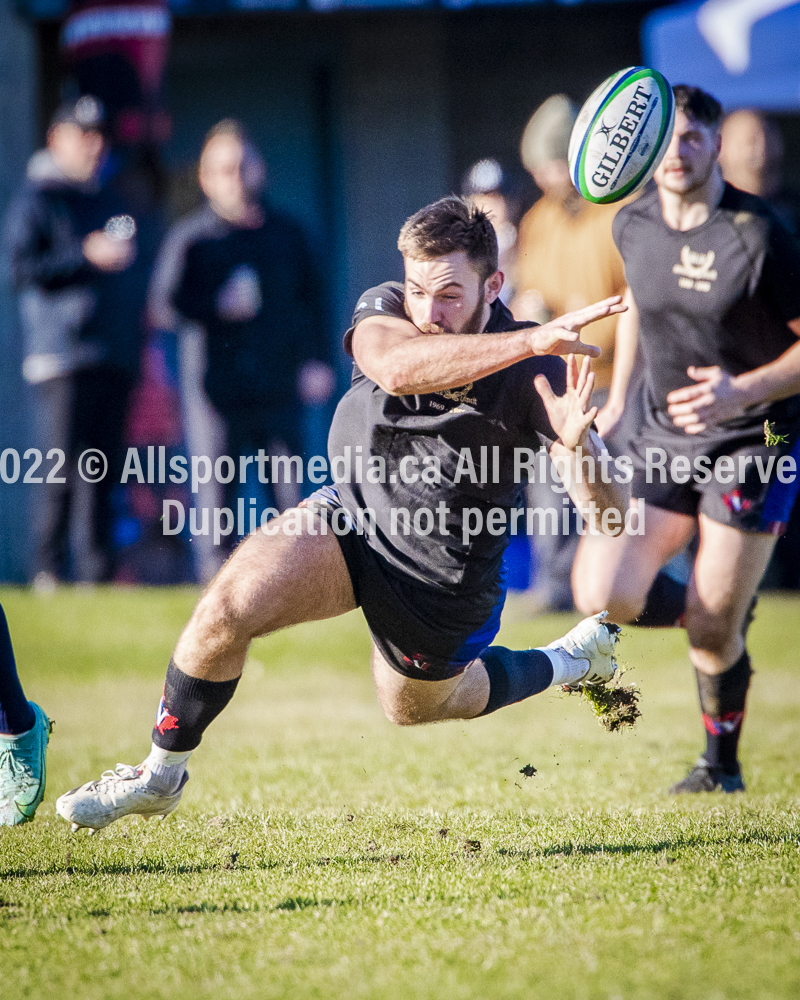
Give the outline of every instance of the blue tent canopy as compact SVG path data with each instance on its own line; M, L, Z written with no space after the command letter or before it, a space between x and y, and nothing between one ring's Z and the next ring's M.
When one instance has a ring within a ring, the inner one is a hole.
M672 84L683 83L701 86L716 96L727 109L747 106L769 111L800 111L800 0L708 0L701 4L682 4L657 11L644 20L642 40L647 63L661 71Z

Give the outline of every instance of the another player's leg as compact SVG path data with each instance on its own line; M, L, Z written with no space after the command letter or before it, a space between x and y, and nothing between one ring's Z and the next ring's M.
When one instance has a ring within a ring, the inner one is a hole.
M127 814L164 815L176 808L187 778L186 763L207 728L233 697L252 639L294 624L337 616L356 607L348 569L330 525L322 534L323 516L304 510L301 518L292 510L270 523L271 536L256 532L241 544L207 588L179 640L170 663L152 737L152 751L138 768L119 764L116 771L59 797L56 811L75 825L98 829ZM286 527L299 528L300 534L286 534Z
M454 719L467 719L488 714L507 705L514 704L554 686L601 683L611 679L616 668L614 657L619 628L606 622L604 612L582 621L562 638L544 647L525 650L512 650L499 646L489 646L465 667L454 665L452 676L434 680L406 676L373 646L372 670L380 703L389 720L399 725L414 725Z
M684 607L684 595L665 583L649 602L645 599L656 581L662 582L660 571L674 556L685 548L695 533L696 521L694 517L647 505L645 513L645 534L632 536L624 532L616 536L587 534L581 540L572 573L573 590L577 607L587 616L608 608L610 620L622 624L640 620L647 603L650 607L651 624L674 624ZM664 621L652 621L658 614Z
M18 825L31 820L44 795L46 779L46 752L49 738L50 724L42 708L26 700L18 675L10 635L4 611L0 606L0 825Z
M744 789L738 757L738 749L751 673L750 661L743 635L745 622L757 588L771 556L776 540L773 535L746 533L700 514L700 544L688 595L685 622L690 644L690 657L695 669L703 721L706 731L706 750L686 778L672 787L672 793L711 791L719 789L730 793Z

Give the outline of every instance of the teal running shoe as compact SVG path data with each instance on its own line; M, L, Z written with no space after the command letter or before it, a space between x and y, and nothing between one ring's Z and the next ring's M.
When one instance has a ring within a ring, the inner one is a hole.
M34 725L28 732L14 736L0 736L0 826L12 826L31 821L44 796L46 781L46 754L51 728L51 722L39 705L30 702L36 718Z

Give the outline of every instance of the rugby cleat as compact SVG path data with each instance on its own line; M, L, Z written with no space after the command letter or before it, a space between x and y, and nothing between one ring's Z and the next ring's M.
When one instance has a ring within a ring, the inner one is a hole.
M115 770L104 772L99 780L93 781L65 793L56 801L56 811L63 818L72 824L73 833L82 828L89 828L92 833L127 815L140 815L145 819L157 816L163 819L177 807L189 775L185 771L178 790L173 793L165 793L153 782L144 766L135 767L119 763Z
M15 826L31 821L44 795L46 782L46 755L51 727L51 723L41 708L30 701L35 717L34 727L26 733L14 736L0 736L0 826Z
M733 793L746 791L740 769L734 774L727 773L720 768L710 766L702 755L685 778L672 786L669 790L670 794L697 793L719 791L726 793Z
M617 668L614 653L620 630L620 626L606 621L608 612L604 611L583 620L564 636L544 648L559 651L562 668L561 674L554 668L554 685L561 685L570 689L576 689L584 685L600 685L611 680Z

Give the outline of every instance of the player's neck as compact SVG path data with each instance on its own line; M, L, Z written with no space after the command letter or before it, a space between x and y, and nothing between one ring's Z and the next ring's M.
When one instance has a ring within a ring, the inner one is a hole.
M661 202L663 218L670 228L685 232L704 224L721 200L724 188L724 182L720 170L714 169L706 183L690 191L680 193L671 191L661 186L658 188Z

